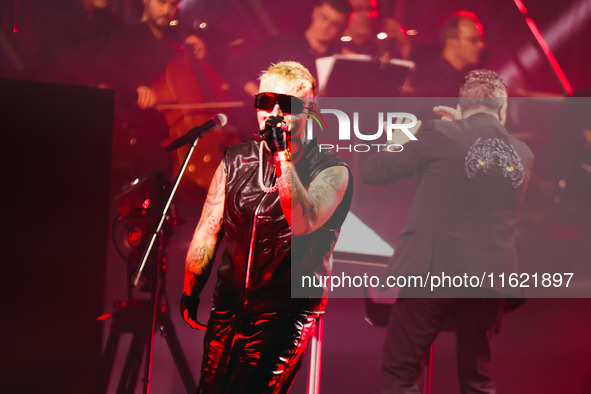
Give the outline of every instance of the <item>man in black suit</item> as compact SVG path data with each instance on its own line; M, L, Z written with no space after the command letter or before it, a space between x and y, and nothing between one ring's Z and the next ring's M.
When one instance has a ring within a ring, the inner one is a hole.
M533 153L525 144L509 134L504 127L507 106L505 85L499 75L490 70L476 70L467 74L461 87L458 110L439 107L434 108L444 118L426 123L417 134L418 140L407 143L401 153L382 152L364 162L363 178L366 183L392 183L405 176L418 175L419 182L413 204L404 228L395 245L395 252L387 271L388 275L419 275L425 278L448 276L484 276L517 272L515 244L517 213L533 163ZM493 288L487 279L482 286L441 286L433 293L428 285L424 292L407 287L402 289L398 300L392 308L385 342L382 372L382 389L384 393L418 393L416 382L420 372L420 364L438 334L451 317L456 329L458 377L462 393L495 393L495 388L487 369L490 358L488 339L491 327L502 311L503 297L514 295L500 292L498 283Z

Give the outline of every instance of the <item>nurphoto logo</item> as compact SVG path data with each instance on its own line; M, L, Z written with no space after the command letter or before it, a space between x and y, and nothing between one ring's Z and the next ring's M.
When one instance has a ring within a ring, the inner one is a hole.
M417 125L418 121L415 115L405 112L377 112L377 131L360 130L360 112L352 112L353 122L345 111L329 108L323 108L319 111L311 107L306 107L306 112L309 116L306 129L308 139L313 138L314 121L319 126L321 131L329 128L323 114L331 114L335 116L338 123L338 140L348 144L334 144L322 143L318 145L320 150L328 150L356 152L384 151L389 152L402 152L404 143L408 141L416 141L417 139L411 129ZM370 141L374 143L351 143L352 140ZM385 135L386 139L384 143L376 142ZM363 113L364 118L369 114Z

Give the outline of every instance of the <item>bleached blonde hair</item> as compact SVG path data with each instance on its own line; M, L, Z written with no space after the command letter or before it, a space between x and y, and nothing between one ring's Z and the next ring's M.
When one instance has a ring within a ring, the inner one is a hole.
M274 84L288 84L293 85L295 91L302 96L314 96L316 88L316 81L307 68L295 61L284 61L272 65L265 71L261 75L259 79L262 83L273 85Z

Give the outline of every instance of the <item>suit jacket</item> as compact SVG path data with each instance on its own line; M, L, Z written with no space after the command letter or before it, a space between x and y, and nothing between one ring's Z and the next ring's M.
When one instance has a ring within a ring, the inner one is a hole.
M402 232L395 244L395 252L387 270L387 275L436 274L443 272L447 275L476 275L480 278L492 273L496 279L494 289L499 290L498 273L518 272L515 245L517 214L533 164L533 153L525 144L509 134L496 118L488 114L478 113L466 119L451 122L439 120L427 122L417 133L418 141L409 141L400 153L382 152L366 160L363 167L363 180L368 183L392 183L403 177L417 175L419 182L410 212ZM490 287L490 280L486 280L483 286ZM518 294L512 291L507 294Z

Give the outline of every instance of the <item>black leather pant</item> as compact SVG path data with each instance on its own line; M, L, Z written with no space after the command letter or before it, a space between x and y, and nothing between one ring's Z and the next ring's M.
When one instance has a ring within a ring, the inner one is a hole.
M293 312L279 312L244 314L229 310L221 310L213 308L204 339L204 354L198 393L225 393L232 394L247 393L251 394L276 393L287 393L300 367L307 345L309 337L315 325L318 315Z

